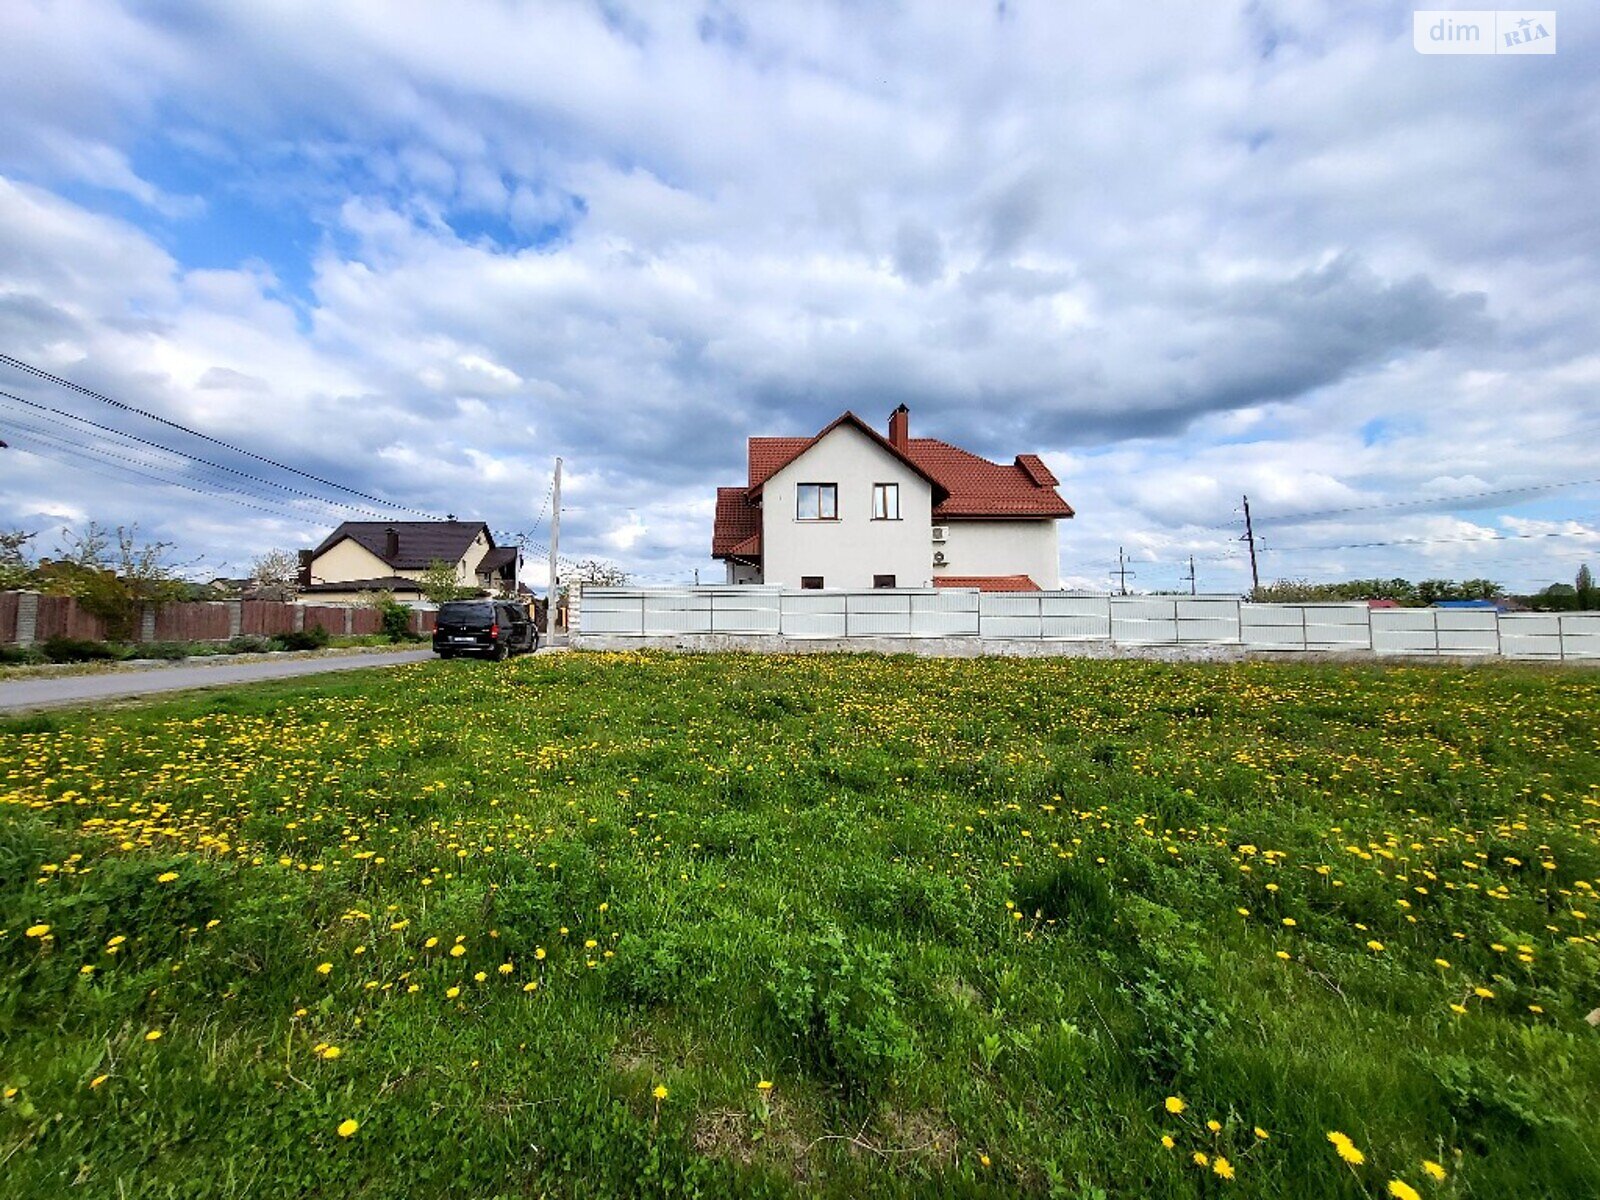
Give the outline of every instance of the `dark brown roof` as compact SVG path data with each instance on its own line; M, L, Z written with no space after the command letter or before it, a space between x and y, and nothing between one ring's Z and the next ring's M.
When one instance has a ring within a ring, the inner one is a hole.
M368 522L348 521L343 523L312 552L315 559L346 538L353 540L395 569L420 570L439 560L453 564L458 563L480 533L488 534L488 526L483 522L445 521L374 521ZM391 559L386 553L387 534L391 528L398 534L399 553ZM489 534L489 543L493 548L493 537Z
M517 560L518 552L516 547L512 546L492 548L486 553L475 569L476 574L481 575L497 571L504 567L512 564Z

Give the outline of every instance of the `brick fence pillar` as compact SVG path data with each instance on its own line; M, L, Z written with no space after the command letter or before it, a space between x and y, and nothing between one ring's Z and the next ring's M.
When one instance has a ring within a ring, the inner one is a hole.
M228 635L230 639L242 636L242 601L229 601L228 606L228 616L229 620Z
M19 593L15 640L17 645L32 645L36 639L39 601L40 595L34 592Z
M303 605L296 604L293 606L292 629L296 632L300 632L304 631L305 625L305 609Z
M156 606L148 604L142 607L140 625L140 640L144 642L151 642L155 640Z
M346 636L353 634L353 615L354 609L350 606L345 606L344 611L344 633Z

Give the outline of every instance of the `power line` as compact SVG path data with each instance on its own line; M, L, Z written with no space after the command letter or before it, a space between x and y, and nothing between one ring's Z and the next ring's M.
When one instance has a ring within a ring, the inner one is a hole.
M1554 490L1571 487L1600 484L1600 477L1497 489L1445 497L1438 497L1362 505L1277 516L1267 516L1265 520L1284 523L1345 514L1398 508L1437 505L1452 505L1455 501L1487 498L1497 496Z
M37 411L37 418L59 428L72 429L62 421L53 419L49 414L68 419L114 437L157 450L182 460L282 491L300 499L290 503L309 502L381 519L387 515L349 502L330 499L291 486L183 452L161 443L131 434L66 411L42 404L0 389L0 398L22 404ZM264 499L271 498L252 492L243 492Z
M1289 553L1334 550L1359 549L1399 546L1461 543L1478 543L1563 537L1600 537L1600 531L1586 529L1574 531L1551 531L1536 533L1512 534L1499 534L1477 537L1460 537L1393 540L1320 546L1280 547L1273 549L1274 553Z
M145 418L276 468L374 503L434 520L439 519L436 515L355 489L254 452L126 403L0 352L0 362L38 378L68 389L116 408Z

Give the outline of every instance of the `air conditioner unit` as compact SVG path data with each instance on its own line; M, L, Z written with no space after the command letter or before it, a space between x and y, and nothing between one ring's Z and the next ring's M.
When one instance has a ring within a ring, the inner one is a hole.
M936 543L944 543L947 539L947 527L943 526L932 526L932 541Z
M943 550L933 552L933 565L940 566L946 565L947 557Z

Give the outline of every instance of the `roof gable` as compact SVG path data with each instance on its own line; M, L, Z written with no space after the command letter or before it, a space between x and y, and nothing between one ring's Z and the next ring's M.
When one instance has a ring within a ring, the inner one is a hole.
M847 411L811 438L750 438L751 475L747 493L753 499L759 496L765 482L842 426L851 426L930 484L934 492L934 502L938 503L944 491L942 484L921 465L852 412ZM758 480L755 473L758 452L755 444L759 441L770 444L762 447L759 456L762 473Z
M343 540L350 539L391 567L398 569L425 569L432 563L440 560L453 564L460 562L480 534L487 538L490 548L494 547L493 538L485 522L435 521L356 522L347 520L334 530L313 552L313 558L319 557ZM392 558L386 553L388 534L391 529L398 535L398 553Z

